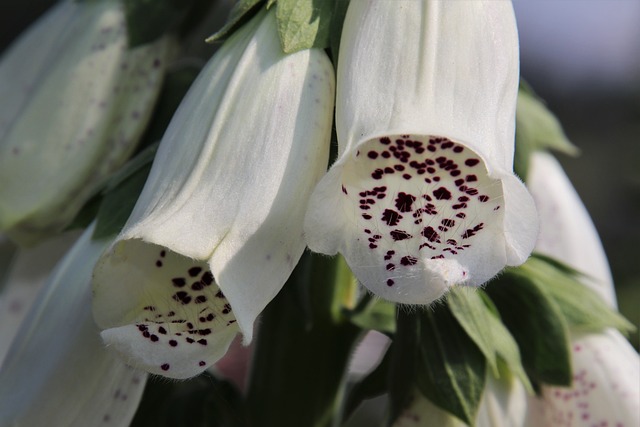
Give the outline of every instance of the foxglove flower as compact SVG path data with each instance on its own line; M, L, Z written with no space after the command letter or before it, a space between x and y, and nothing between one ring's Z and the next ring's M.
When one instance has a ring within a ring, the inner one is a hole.
M529 418L532 426L564 426L568 427L589 426L640 426L640 357L625 338L616 330L610 329L598 334L572 334L572 354L573 385L568 388L542 386L541 398L531 398ZM559 164L550 154L536 153L532 156L528 184L539 208L541 223L540 237L536 250L556 258L585 274L581 281L597 293L613 308L616 304L615 295L608 264L597 233L585 208Z
M0 286L0 366L19 327L37 295L55 265L76 240L79 233L74 231L65 233L52 239L46 241L34 248L22 249L18 250L9 266L5 286Z
M0 426L72 426L76 427L109 426L128 426L136 410L144 388L146 374L128 367L117 357L105 349L91 314L91 274L95 262L110 241L91 241L93 227L88 229L52 272L21 325L0 370Z
M164 136L145 187L127 223L115 242L101 258L94 272L94 315L105 342L129 363L153 373L175 378L186 378L200 373L224 354L235 335L241 331L247 344L251 339L253 324L258 314L282 287L305 249L302 227L308 196L326 168L332 119L334 80L332 65L323 51L312 49L285 56L281 50L274 17L271 13L256 17L230 38L206 66L183 101Z
M14 43L0 60L0 230L5 230L10 237L21 244L30 244L65 227L98 186L129 157L146 125L159 90L171 44L169 38L163 37L150 44L129 48L122 2L110 0L76 2L67 0L59 3Z
M523 264L533 248L537 234L535 206L523 184L512 172L515 114L518 80L518 42L512 5L507 1L405 1L352 1L345 20L340 49L336 109L336 122L340 157L314 191L305 223L306 241L312 250L326 254L342 253L360 282L375 294L400 303L428 304L440 297L454 284L481 286L507 265Z

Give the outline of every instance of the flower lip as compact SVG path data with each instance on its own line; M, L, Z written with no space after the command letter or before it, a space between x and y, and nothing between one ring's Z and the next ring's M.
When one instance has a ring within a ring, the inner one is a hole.
M193 376L218 359L226 350L239 329L231 306L217 285L213 275L206 262L199 262L183 256L161 246L135 239L118 242L109 252L111 256L101 258L94 275L95 296L94 315L97 324L103 328L102 336L106 343L112 345L116 351L131 356L130 351L140 359L133 363L153 373L182 378ZM126 287L117 292L105 292L107 286L114 281L126 283Z
M435 136L429 137L405 134L384 136L360 142L355 152L343 156L339 177L341 186L343 209L351 224L356 224L353 241L345 240L340 251L356 254L357 261L347 257L360 280L370 289L386 298L405 303L427 303L439 298L449 287L458 284L480 285L494 275L503 267L506 258L504 239L500 232L504 215L502 182L489 176L483 160L472 150L447 138ZM491 262L489 258L498 256L499 263ZM489 243L492 249L484 251Z

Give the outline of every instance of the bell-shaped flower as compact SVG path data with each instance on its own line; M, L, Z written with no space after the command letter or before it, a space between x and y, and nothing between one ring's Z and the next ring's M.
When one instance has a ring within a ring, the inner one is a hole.
M8 267L5 286L0 285L0 366L20 325L30 308L38 293L56 264L78 237L78 232L72 231L52 238L33 248L18 249Z
M483 394L473 426L478 427L520 427L525 426L527 398L527 392L521 382L514 378L496 379L489 373ZM468 425L446 411L437 406L424 396L417 389L413 392L409 405L394 423L393 427L435 426L442 427L463 427Z
M534 203L523 184L512 172L516 99L519 79L518 41L513 11L510 1L379 1L351 1L344 24L337 75L336 122L340 157L314 191L305 222L306 239L311 250L326 254L342 253L360 282L374 293L389 300L404 303L427 304L439 298L454 284L481 286L506 266L523 264L534 245L538 230Z
M186 96L163 137L149 177L130 218L117 239L99 261L94 272L94 315L105 342L130 364L156 374L182 379L198 374L223 356L236 333L243 332L245 344L251 340L255 318L282 287L305 249L302 226L309 194L327 167L333 105L334 79L332 66L323 50L313 49L286 55L281 51L273 12L255 17L227 41L205 67Z
M569 427L586 426L640 426L640 357L626 339L616 330L610 329L598 334L572 334L572 355L573 385L567 388L542 386L540 398L531 398L529 418L532 426L565 426ZM540 237L536 250L547 255L554 257L585 274L581 281L597 293L612 307L616 306L615 294L610 271L600 240L586 209L557 161L551 155L544 153L535 153L532 158L527 182L539 208L540 218Z
M5 230L10 237L21 244L31 244L64 228L100 184L129 157L144 130L159 91L171 44L169 37L162 37L153 43L129 48L123 2L111 0L87 1L82 2L63 0L50 10L13 44L0 60L0 230Z
M91 277L93 265L110 241L91 241L93 228L89 228L51 273L21 325L0 370L0 426L67 426L71 427L114 426L128 426L135 413L143 391L147 375L129 367L104 347L91 313Z

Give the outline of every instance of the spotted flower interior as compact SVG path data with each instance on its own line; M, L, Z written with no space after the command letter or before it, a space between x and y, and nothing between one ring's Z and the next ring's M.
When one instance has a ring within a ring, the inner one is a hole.
M205 262L198 262L156 245L146 244L136 239L116 244L113 250L113 256L109 258L111 279L107 284L100 283L98 273L95 288L95 299L118 299L118 304L122 306L119 313L98 311L106 304L94 304L96 321L105 329L102 334L105 342L119 352L126 354L127 361L150 372L176 378L186 378L200 373L223 355L239 330L231 306L216 284L215 279ZM113 324L124 319L129 321L124 324ZM112 286L109 293L105 290L107 286Z
M482 160L470 149L443 137L427 137L412 135L399 135L376 138L361 144L351 160L345 164L342 176L343 209L355 222L357 234L354 238L352 250L359 254L358 259L371 259L371 265L350 265L365 284L370 280L383 281L372 286L392 288L400 286L398 301L405 302L413 301L412 292L402 285L408 279L421 277L427 272L430 279L418 286L422 290L440 281L427 296L433 300L440 296L448 286L458 283L476 284L469 269L477 263L474 258L501 228L503 216L503 197L501 181L490 178ZM384 265L384 274L380 275L374 265Z

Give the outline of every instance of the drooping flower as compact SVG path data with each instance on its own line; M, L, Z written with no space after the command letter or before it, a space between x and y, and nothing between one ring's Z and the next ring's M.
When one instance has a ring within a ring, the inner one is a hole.
M530 398L529 419L530 425L538 427L619 426L640 426L640 357L626 339L617 330L609 329L601 333L579 334L573 332L571 346L573 377L573 385L567 388L542 386L541 398ZM533 154L527 183L539 208L541 229L536 251L552 256L585 274L581 279L584 284L596 292L613 308L616 304L615 293L608 264L599 237L587 211L558 162L550 154L538 152Z
M223 356L236 333L243 332L245 343L251 341L253 324L257 316L282 287L304 250L302 226L308 196L326 168L333 106L334 79L332 66L324 52L313 49L286 55L281 52L273 12L256 17L230 38L207 65L193 85L172 121L162 141L147 182L130 218L115 242L101 258L94 272L94 315L105 342L129 363L153 373L176 378L186 378L197 374Z
M437 1L407 2L381 1L352 1L347 12L340 47L336 109L336 122L340 157L314 191L305 222L307 243L313 251L328 254L342 253L360 282L375 294L396 302L427 304L439 298L454 284L482 285L506 266L523 264L534 246L537 230L535 206L523 184L513 173L515 109L519 76L517 35L512 7L509 1Z
M146 373L129 368L117 357L105 349L91 314L91 277L93 265L110 241L91 241L94 227L90 227L51 273L20 327L0 370L0 426L68 426L81 427L104 426L128 426L138 406L146 380Z
M65 233L52 239L46 241L34 248L18 249L9 266L5 285L0 287L0 368L4 358L19 327L30 308L37 295L53 268L78 237L78 233L74 231Z
M152 43L130 48L125 24L124 7L121 1L107 0L78 2L65 0L58 3L12 45L0 60L0 228L20 244L31 244L64 228L100 184L127 159L135 147L145 127L158 94L172 42L165 36Z

